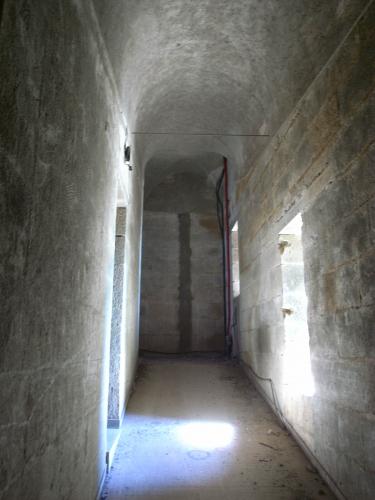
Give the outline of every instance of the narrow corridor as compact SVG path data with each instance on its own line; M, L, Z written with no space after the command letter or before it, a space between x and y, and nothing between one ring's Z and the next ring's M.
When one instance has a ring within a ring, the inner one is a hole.
M235 363L220 358L166 357L141 358L135 391L130 400L121 438L102 498L109 500L160 498L164 499L289 500L329 499L334 498L300 450L296 443L279 425L274 415Z
M0 0L0 500L198 499L295 500L375 500L375 0ZM285 424L319 471L315 470L279 421ZM214 352L226 353L227 359L207 355Z

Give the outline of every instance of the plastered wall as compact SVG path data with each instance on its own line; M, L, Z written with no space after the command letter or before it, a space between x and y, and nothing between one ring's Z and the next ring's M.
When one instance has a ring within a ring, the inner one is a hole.
M215 192L214 185L208 184L204 176L195 177L189 174L178 174L167 177L145 200L143 243L141 314L140 347L145 350L165 352L223 351L224 345L222 267L222 245L217 216L215 212Z
M374 31L375 7L371 5L353 28L312 84L262 156L250 166L249 173L238 185L241 284L240 307L240 356L243 363L251 367L248 373L295 430L318 462L321 469L338 495L344 498L370 500L375 492L374 463L375 376L374 295L375 274L374 161L375 114ZM304 260L304 274L308 303L308 322L310 357L315 390L310 394L302 388L292 390L285 375L294 369L293 360L288 353L288 341L282 309L282 273L278 234L299 211L303 220L302 240ZM270 382L255 378L252 373L272 379L276 391L277 402L272 394Z
M3 77L0 89L0 249L1 297L0 390L2 405L0 415L0 497L12 500L95 499L105 470L109 346L118 168L123 167L123 141L125 124L117 104L116 89L91 2L70 1L46 2L14 2L5 0L2 4L0 39L0 72ZM126 386L129 391L136 364L138 311L139 252L141 212L141 171L129 180L129 194L127 247L132 271L128 278L128 316Z

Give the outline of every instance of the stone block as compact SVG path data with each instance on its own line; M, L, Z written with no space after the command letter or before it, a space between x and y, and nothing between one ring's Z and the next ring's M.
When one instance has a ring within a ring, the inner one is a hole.
M359 265L360 283L360 287L361 303L364 305L373 305L375 300L375 253L372 253L365 256L360 260Z
M340 220L340 224L336 224L332 229L326 242L327 246L325 250L327 268L331 267L335 267L351 259L358 257L361 253L365 252L371 247L372 243L370 238L369 223L366 209L361 209Z
M361 363L356 360L332 360L312 357L312 369L316 387L316 392L321 398L330 400L337 405L341 406L362 412L374 412L375 408L375 393L371 381L375 375L375 368L369 363L365 362Z
M334 314L320 316L313 314L308 321L309 338L310 338L309 344L311 355L315 357L319 357L331 359L337 359L338 353L337 339Z
M339 446L338 423L338 407L331 400L327 399L321 394L318 391L313 397L311 401L313 417L312 430L314 437L313 444L314 442L314 447L326 447L332 450L338 450Z
M348 175L351 185L354 199L357 206L361 206L365 202L374 197L375 193L375 171L374 167L375 163L375 143L372 143L357 160L354 164L353 167ZM373 125L375 135L375 124L374 127Z
M362 414L354 411L341 408L337 413L338 425L338 449L344 454L357 462L362 469L367 470L375 470L375 456L374 452L375 442L375 419L374 415L368 414Z
M374 333L375 313L373 306L369 306L358 309L351 309L340 311L336 313L334 323L331 327L335 335L337 344L338 353L341 358L348 358L371 357L375 358L375 337Z
M348 498L357 498L363 500L372 500L375 489L375 479L373 473L363 468L356 460L345 454L337 454L330 463L330 467L333 467L335 471L335 478L342 491L344 491Z

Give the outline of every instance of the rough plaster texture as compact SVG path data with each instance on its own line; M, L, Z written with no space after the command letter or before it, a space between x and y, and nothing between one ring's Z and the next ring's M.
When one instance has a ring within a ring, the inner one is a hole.
M374 425L375 417L374 368L375 344L374 329L374 199L375 76L374 71L375 46L374 33L375 7L372 3L314 82L260 159L251 166L249 175L238 186L241 282L240 348L242 360L253 368L259 376L272 377L281 411L332 479L338 493L350 499L372 500L375 491L374 468ZM289 391L285 375L290 366L286 366L288 340L282 313L282 277L278 244L278 233L298 212L302 212L303 224L302 237L308 310L311 365L315 386L315 394L307 396L302 390ZM257 380L258 384L274 405L270 382Z
M125 351L125 405L130 395L134 382L138 359L139 341L140 288L141 266L141 252L143 209L143 174L142 169L138 168L132 171L131 180L129 184L129 198L127 208L127 216L125 252L125 268L126 272L125 281L125 291L124 298L126 306L124 313L126 318ZM134 155L134 160L136 165L138 164L136 155Z
M146 126L169 135L130 136L135 167L126 186L127 228L125 239L126 275L125 400L130 392L137 361L143 166L148 165L150 193L160 178L212 151L229 158L231 182L250 167L250 174L240 182L240 203L231 205L233 218L241 207L241 341L244 360L276 382L283 411L348 498L369 498L372 492L374 408L370 389L373 378L373 243L374 239L373 152L369 145L373 134L374 8L369 9L335 57L322 68L368 1L362 0L303 1L203 1L165 0L162 7L152 0L90 0L24 1L0 0L0 66L2 76L0 133L2 322L1 347L0 497L20 499L94 498L104 467L113 258L117 169L122 163L125 128L120 102L125 106L131 132ZM313 398L287 396L283 390L283 320L280 314L282 283L276 234L299 209L303 212L306 285L309 298L309 324L312 367L316 377L316 393ZM190 213L191 277L192 295L212 288L212 280L195 286L194 231L200 226L191 207L176 213ZM273 133L285 122L275 138L178 135L174 132ZM299 101L316 74L318 78ZM253 160L269 145L260 160Z
M115 247L113 282L112 310L111 327L110 350L110 359L108 407L108 426L119 428L123 416L125 391L123 386L124 380L125 344L125 323L126 319L124 315L125 305L124 297L125 285L125 261L126 207L117 207L116 224Z
M143 241L141 330L140 343L142 349L166 352L214 351L223 349L223 309L221 241L215 209L214 184L209 182L206 176L194 174L194 171L166 175L151 192L145 201ZM145 188L147 193L147 181Z
M117 171L122 165L124 123L116 102L115 86L90 1L26 2L5 1L2 12L0 38L0 70L2 77L0 96L1 300L0 392L1 396L0 431L0 497L12 500L94 499L105 469L109 343L114 245ZM129 259L133 264L139 257L140 185L136 172L129 185L131 196L129 211L131 221L126 244L131 247ZM138 264L129 279L129 288L134 298L128 305L131 334L135 337L136 328L138 285ZM129 356L135 356L137 340L130 340ZM129 365L126 384L130 385L135 359Z
M249 160L268 143L268 138L221 136L179 136L174 133L255 134L274 134L290 112L366 4L366 0L310 0L306 2L299 0L237 0L233 3L226 0L163 0L162 4L153 0L94 0L114 67L130 128L134 132L171 132L167 135L142 136L139 144L144 163L162 151L172 159L183 153L216 152L235 160L237 170L246 169Z
M179 347L178 320L179 251L178 226L178 216L174 214L151 212L145 211L143 225L142 279L141 290L141 315L140 348L159 351L165 349L171 352L177 351Z

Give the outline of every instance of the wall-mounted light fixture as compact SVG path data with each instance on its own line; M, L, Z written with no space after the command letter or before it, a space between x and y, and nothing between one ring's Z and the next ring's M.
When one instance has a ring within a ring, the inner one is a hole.
M133 167L130 163L131 153L131 147L126 145L126 143L125 142L124 149L124 161L125 165L127 165L129 169L129 171L133 171Z

